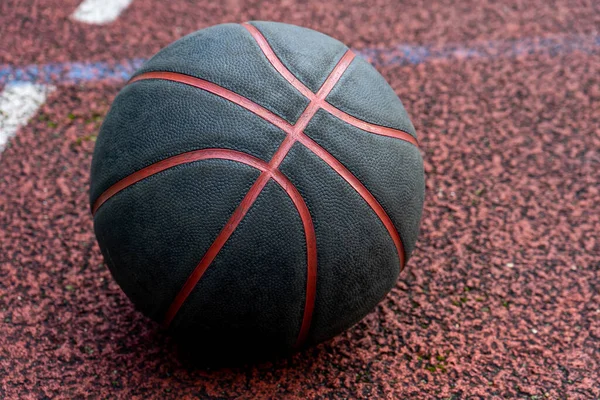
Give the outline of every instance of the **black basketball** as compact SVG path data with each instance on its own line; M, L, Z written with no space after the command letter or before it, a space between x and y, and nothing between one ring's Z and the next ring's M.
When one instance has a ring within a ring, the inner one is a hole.
M390 291L414 247L418 232L424 194L424 172L414 129L400 100L379 73L367 62L336 40L312 30L271 21L219 25L193 33L162 49L142 67L116 97L99 133L92 164L90 197L96 236L108 267L123 291L144 314L164 324L175 334L207 349L284 351L328 339L359 321Z

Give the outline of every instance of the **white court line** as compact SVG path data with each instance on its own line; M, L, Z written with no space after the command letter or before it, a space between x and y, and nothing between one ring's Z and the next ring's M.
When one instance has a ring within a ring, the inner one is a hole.
M105 24L115 21L122 12L130 5L133 0L84 0L76 9L71 16L74 20L81 22L92 24Z
M20 126L25 125L28 121L45 101L49 93L56 89L52 86L22 82L16 82L8 84L0 94L0 154L3 151L10 137L15 135Z

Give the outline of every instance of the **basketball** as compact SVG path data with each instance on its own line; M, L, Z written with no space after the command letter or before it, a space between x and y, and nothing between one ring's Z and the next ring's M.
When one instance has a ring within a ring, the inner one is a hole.
M104 258L116 282L141 312L164 326L175 336L204 348L283 353L332 338L358 322L376 306L394 286L416 244L424 197L424 172L415 129L395 92L369 63L336 39L306 28L272 22L215 25L184 37L158 52L136 72L115 99L98 135L91 168L90 203L94 220L94 231Z

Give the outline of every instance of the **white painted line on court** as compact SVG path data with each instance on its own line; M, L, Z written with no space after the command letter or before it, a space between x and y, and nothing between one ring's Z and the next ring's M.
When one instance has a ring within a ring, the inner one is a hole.
M124 10L130 5L133 0L83 0L71 16L74 20L85 23L92 24L106 24L115 21Z
M14 136L19 128L27 123L27 122L45 102L47 97L55 88L49 85L36 84L25 82L15 82L5 86L4 90L0 94L0 153L3 151L10 137Z

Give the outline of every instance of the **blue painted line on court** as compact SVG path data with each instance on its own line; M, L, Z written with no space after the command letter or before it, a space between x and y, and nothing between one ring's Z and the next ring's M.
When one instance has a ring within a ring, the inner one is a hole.
M82 62L54 63L42 65L31 65L23 67L0 66L0 84L18 84L18 82L25 82L53 84L70 83L84 83L108 80L123 81L128 80L132 73L136 70L145 62L145 59L134 59L129 60L110 62Z
M513 40L476 42L468 46L451 44L439 47L431 46L420 46L400 45L389 48L373 48L358 50L357 52L377 66L385 66L419 64L424 62L466 59L507 59L536 54L546 54L552 56L565 55L577 51L587 54L600 54L600 35L574 35L570 36L537 38L525 38Z
M403 44L391 47L357 49L356 52L378 67L412 65L434 61L444 61L466 59L507 59L536 54L547 54L551 56L565 55L577 51L587 54L600 54L600 35L573 35L498 41L475 42L469 45L455 44L440 46L416 46ZM55 84L63 84L108 81L124 82L147 60L140 58L127 60L106 62L73 62L23 66L0 65L0 85L15 85L21 82Z

